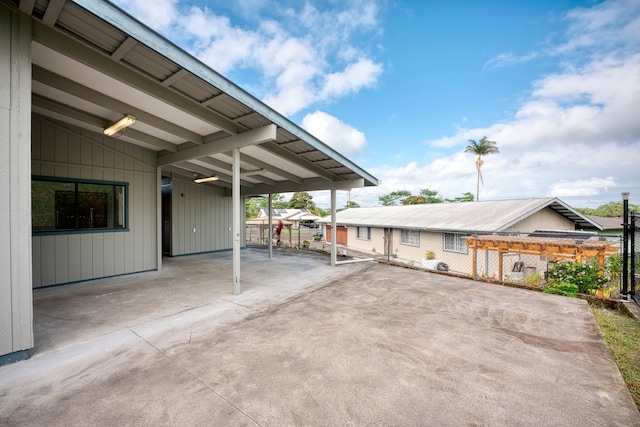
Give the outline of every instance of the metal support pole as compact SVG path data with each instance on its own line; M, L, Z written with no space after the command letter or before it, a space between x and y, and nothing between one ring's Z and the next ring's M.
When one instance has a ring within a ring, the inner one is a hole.
M635 281L636 275L636 268L635 259L636 255L635 242L635 233L636 229L635 224L637 216L632 213L630 215L629 233L630 247L631 256L630 263L630 271L631 275L630 280L630 294L635 301L636 285Z
M272 221L272 195L273 194L269 193L268 198L268 258L272 258L273 254L272 241L273 228Z
M336 190L332 188L331 193L331 253L331 266L334 267L336 266L337 256L337 245L336 238L337 240L336 219Z
M241 235L240 226L240 218L241 214L240 209L240 149L236 147L233 151L232 184L232 227L233 245L232 249L233 255L233 272L234 292L235 296L241 294L240 273L240 239Z
M628 238L629 240L628 229L629 226L628 221L628 202L629 192L622 192L623 204L623 243L622 282L621 298L624 300L628 300L628 259L629 251Z

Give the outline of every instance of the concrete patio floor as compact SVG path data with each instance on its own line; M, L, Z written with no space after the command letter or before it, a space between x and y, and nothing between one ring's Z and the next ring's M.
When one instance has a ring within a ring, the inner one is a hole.
M585 301L373 263L348 264L330 268L328 256L306 252L277 249L273 259L266 258L266 251L251 249L242 252L242 294L234 296L229 252L165 260L165 270L34 291L35 331L36 346L31 359L0 367L0 425L95 426L111 425L266 426L300 425L577 426L640 426L640 416Z

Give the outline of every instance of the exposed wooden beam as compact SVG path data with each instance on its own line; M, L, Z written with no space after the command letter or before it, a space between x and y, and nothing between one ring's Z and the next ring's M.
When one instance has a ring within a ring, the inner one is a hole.
M35 5L35 0L21 0L19 4L19 9L24 13L28 15L32 15Z
M216 95L200 103L201 106L208 107L218 102L227 98L229 97L226 93L222 93L218 95Z
M44 15L42 21L43 24L49 27L53 27L55 24L67 0L51 0L48 4Z
M127 53L133 49L138 42L134 39L130 37L127 37L124 42L120 44L116 50L110 55L111 59L118 61L122 59Z
M196 172L201 175L208 176L217 175L221 181L230 182L232 181L232 175L227 174L219 172L220 171L212 170L186 161L173 164L176 166ZM243 185L254 188L255 184L251 182L243 180Z
M247 146L261 144L275 140L277 127L272 124L265 127L221 139L217 141L202 145L193 147L174 153L158 157L158 165L160 166L193 159L196 159L214 154L228 151L235 147L240 148Z
M263 194L308 191L315 191L336 189L337 190L347 190L364 187L364 180L360 179L328 182L321 178L311 178L305 179L300 184L289 181L276 182L273 187L261 184L257 184L254 188L244 190L242 194L244 196L259 195Z
M162 85L165 86L169 86L188 75L189 74L188 70L182 69L178 70L178 71L162 81Z
M152 79L129 67L84 44L80 43L74 38L52 28L47 27L37 21L33 21L33 40L95 69L132 87L158 99L170 105L209 123L230 134L235 134L243 130L241 126L209 109L202 106L196 101L167 87L162 86L157 80Z
M255 158L245 154L241 152L241 158L242 162L250 164L259 168L265 168L270 172L279 176L297 183L302 183L303 179L296 175L290 173L274 166L268 163Z
M204 141L202 136L194 132L149 113L143 109L138 108L73 81L36 65L33 65L33 79L46 85L71 94L79 98L119 113L124 114L131 114L135 116L137 120L184 139L201 145Z
M263 144L263 148L264 148L272 152L272 153L295 163L299 166L308 170L328 181L334 181L337 177L331 173L309 161L286 149L281 147L274 142L270 142Z
M32 95L32 102L33 105L85 123L95 128L103 129L111 123L105 119L71 107L53 100L36 95ZM177 151L176 145L161 139L136 130L129 127L126 131L127 137L134 139L159 149L175 152Z

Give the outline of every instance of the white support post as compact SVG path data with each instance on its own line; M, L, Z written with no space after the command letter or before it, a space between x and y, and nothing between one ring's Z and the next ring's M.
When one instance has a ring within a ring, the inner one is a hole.
M162 232L163 228L162 205L162 171L161 167L157 167L156 176L156 210L157 232L156 240L157 258L157 270L161 271L163 267L163 237Z
M268 198L268 251L268 258L272 258L273 253L272 242L272 235L273 231L272 220L272 195L273 194L269 193Z
M235 296L241 294L240 272L240 238L241 234L240 229L240 161L240 149L236 147L233 151L232 182L232 227L233 245L232 249L233 255L233 272L234 292Z
M336 218L336 190L332 188L331 193L331 266L334 267L336 266L337 256L337 244L336 239L337 241Z

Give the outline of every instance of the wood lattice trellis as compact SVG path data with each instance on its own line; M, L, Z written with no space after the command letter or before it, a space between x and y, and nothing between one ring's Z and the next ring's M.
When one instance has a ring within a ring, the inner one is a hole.
M612 255L619 252L618 244L614 244L610 241L595 239L591 238L586 240L559 238L527 237L518 236L486 235L480 236L469 236L466 240L467 246L472 249L472 278L477 276L477 250L498 252L498 264L499 280L503 280L503 257L505 253L528 255L533 255L555 259L570 259L580 261L588 261L594 258L598 258L598 264L601 269L604 267L605 257Z

